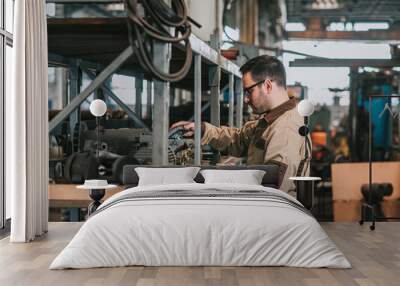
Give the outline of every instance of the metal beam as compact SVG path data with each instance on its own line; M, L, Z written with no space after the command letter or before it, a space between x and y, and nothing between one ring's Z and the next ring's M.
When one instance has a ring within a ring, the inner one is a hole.
M140 118L142 118L142 101L143 83L143 77L141 76L135 78L135 94L136 98L135 103L135 111L136 115Z
M356 133L357 127L357 114L358 110L357 95L357 75L358 73L357 68L354 67L350 69L350 98L349 115L348 117L350 129L350 141L349 139L350 145L350 157L353 162L358 160L356 151L357 147L357 131ZM364 123L358 122L358 124L366 124Z
M131 110L129 106L128 106L121 100L119 98L111 89L104 84L103 84L99 86L107 96L111 97L114 102L118 105L127 113L128 117L132 119L135 123L137 125L141 128L143 128L148 131L150 131L149 127L136 115L134 111ZM88 78L94 79L95 75L90 71L84 68L84 72L90 77Z
M229 126L232 127L234 126L234 98L235 94L234 93L234 76L233 74L229 74Z
M153 82L148 80L147 79L147 84L146 88L147 92L147 96L146 113L146 118L148 119L152 119L152 104L153 86Z
M129 46L95 78L87 88L71 101L71 103L67 106L52 119L49 123L49 132L52 132L72 111L79 107L82 102L97 88L113 73L128 59L132 56L133 50L131 46Z
M210 123L216 126L220 126L220 89L221 69L219 65L209 67L209 79L208 77L209 82L211 98L210 99L211 106L210 115ZM220 41L219 36L216 32L210 36L210 42L211 48L213 48L215 52L219 55L220 45Z
M79 67L79 62L74 60L74 64L69 67L69 84L70 82L69 96L67 104L71 102L80 92L82 73ZM80 114L79 110L75 109L69 116L69 120L70 132L72 140L77 145L73 144L73 152L79 151L79 138L75 138L75 135L80 136L77 134L75 134L75 128L76 124L79 124L80 120Z
M74 61L79 61L82 68L89 69L98 70L102 70L107 67L105 65L93 62L87 61L82 60L78 58L65 57L57 54L52 53L48 53L48 62L49 66L62 66L67 67L71 65ZM128 69L122 67L122 68L118 69L117 73L121 75L129 76L134 77L141 76L143 71L139 68L135 68L131 67Z
M202 77L201 68L201 55L195 55L194 58L194 114L195 130L194 139L195 150L194 165L201 165L201 95L202 91L201 82Z
M203 60L209 64L214 64L219 66L224 72L233 73L236 77L241 77L241 72L240 74L239 68L235 63L227 59L219 54L214 46L210 47L211 46L204 42L192 33L189 39L190 41L193 52L202 56ZM182 48L180 45L179 47L181 50Z
M237 128L241 128L243 123L243 94L242 81L239 79L237 79L235 85L236 83L236 95L237 99L236 104L236 126Z
M358 31L334 31L318 30L314 30L298 31L288 32L288 38L291 40L299 39L318 40L340 40L363 41L371 41L375 42L380 41L387 41L400 42L400 29L393 29L389 30L380 30Z
M153 128L152 165L168 165L168 148L169 140L168 142L169 120L170 94L170 83L157 80L154 80L154 101ZM169 72L170 62L172 54L170 44L160 43L155 43L153 47L153 64L164 72ZM169 5L171 5L171 0L160 0L165 2Z
M211 96L210 99L211 108L210 117L210 123L216 126L220 126L220 76L221 70L219 66L213 66L209 68L209 83Z
M297 59L288 63L290 67L396 67L400 66L400 59L331 59L309 58L303 59Z

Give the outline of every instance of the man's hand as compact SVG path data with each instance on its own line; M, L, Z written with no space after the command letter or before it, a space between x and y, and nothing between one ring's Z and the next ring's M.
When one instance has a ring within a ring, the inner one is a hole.
M189 138L194 136L195 129L195 125L194 122L186 121L179 121L170 126L170 131L178 127L183 127L186 132L182 135L185 137ZM201 126L201 135L203 135L204 131L204 124L202 121Z

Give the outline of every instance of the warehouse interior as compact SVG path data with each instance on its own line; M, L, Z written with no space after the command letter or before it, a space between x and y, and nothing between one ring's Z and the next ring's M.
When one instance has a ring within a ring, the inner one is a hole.
M400 211L400 2L396 0L156 0L149 1L96 0L0 0L0 120L0 160L0 285L43 285L75 282L82 285L274 285L396 285L400 253L398 232ZM309 211L353 265L351 269L313 269L289 267L153 267L136 266L102 269L87 269L74 272L48 270L50 263L89 218L93 203L100 203L125 189L124 166L247 166L247 156L236 157L201 143L203 121L219 126L240 128L258 117L246 102L240 67L252 58L263 55L277 57L286 69L286 91L291 98L312 103L314 111L306 123L312 143L309 177L319 179L312 182L312 204ZM103 190L98 199L90 190L77 188L90 179L106 180L113 188ZM21 86L35 86L36 81L46 88L38 98L26 96L24 100L14 99ZM194 136L186 138L180 130L169 128L178 121L194 122ZM14 217L23 216L23 223L14 224L15 237L25 225L32 223L31 236L27 235L12 242ZM172 12L187 17L178 24L164 21L162 16ZM104 112L98 117L92 109L97 99L106 104ZM38 62L48 78L29 76ZM36 4L41 10L41 18L30 15ZM15 74L21 64L26 66L26 75ZM36 49L30 56L29 34ZM23 138L18 136L21 123L25 131ZM33 194L36 186L43 189L39 195ZM24 207L20 210L14 207L23 201ZM40 26L39 33L28 24ZM32 216L42 216L38 224ZM22 138L16 144L11 138ZM26 54L22 61L19 53ZM23 29L23 37L17 35Z

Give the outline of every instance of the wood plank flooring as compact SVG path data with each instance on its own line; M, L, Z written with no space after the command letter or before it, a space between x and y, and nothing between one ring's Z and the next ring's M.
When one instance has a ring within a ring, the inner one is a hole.
M48 270L48 266L55 257L66 245L80 227L82 223L50 223L48 234L31 243L25 244L9 243L8 238L0 240L0 286L35 285L66 285L70 286L81 285L125 285L148 286L179 286L184 285L213 286L217 285L236 286L291 285L359 285L363 286L376 285L400 285L400 222L382 222L377 224L377 228L374 232L370 231L367 224L360 226L356 223L323 223L322 225L332 239L344 253L352 264L353 268L348 270L334 269L314 269L279 267L132 267L77 270Z

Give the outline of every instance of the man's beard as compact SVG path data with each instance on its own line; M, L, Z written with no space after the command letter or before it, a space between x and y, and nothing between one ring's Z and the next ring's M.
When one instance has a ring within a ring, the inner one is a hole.
M264 113L266 112L259 109L257 109L252 105L249 106L252 108L253 113L259 115Z
M254 114L255 114L259 115L264 113L268 111L266 110L265 110L261 107L256 107L250 102L249 104ZM267 95L265 94L263 89L260 89L261 95L261 97L266 97Z

